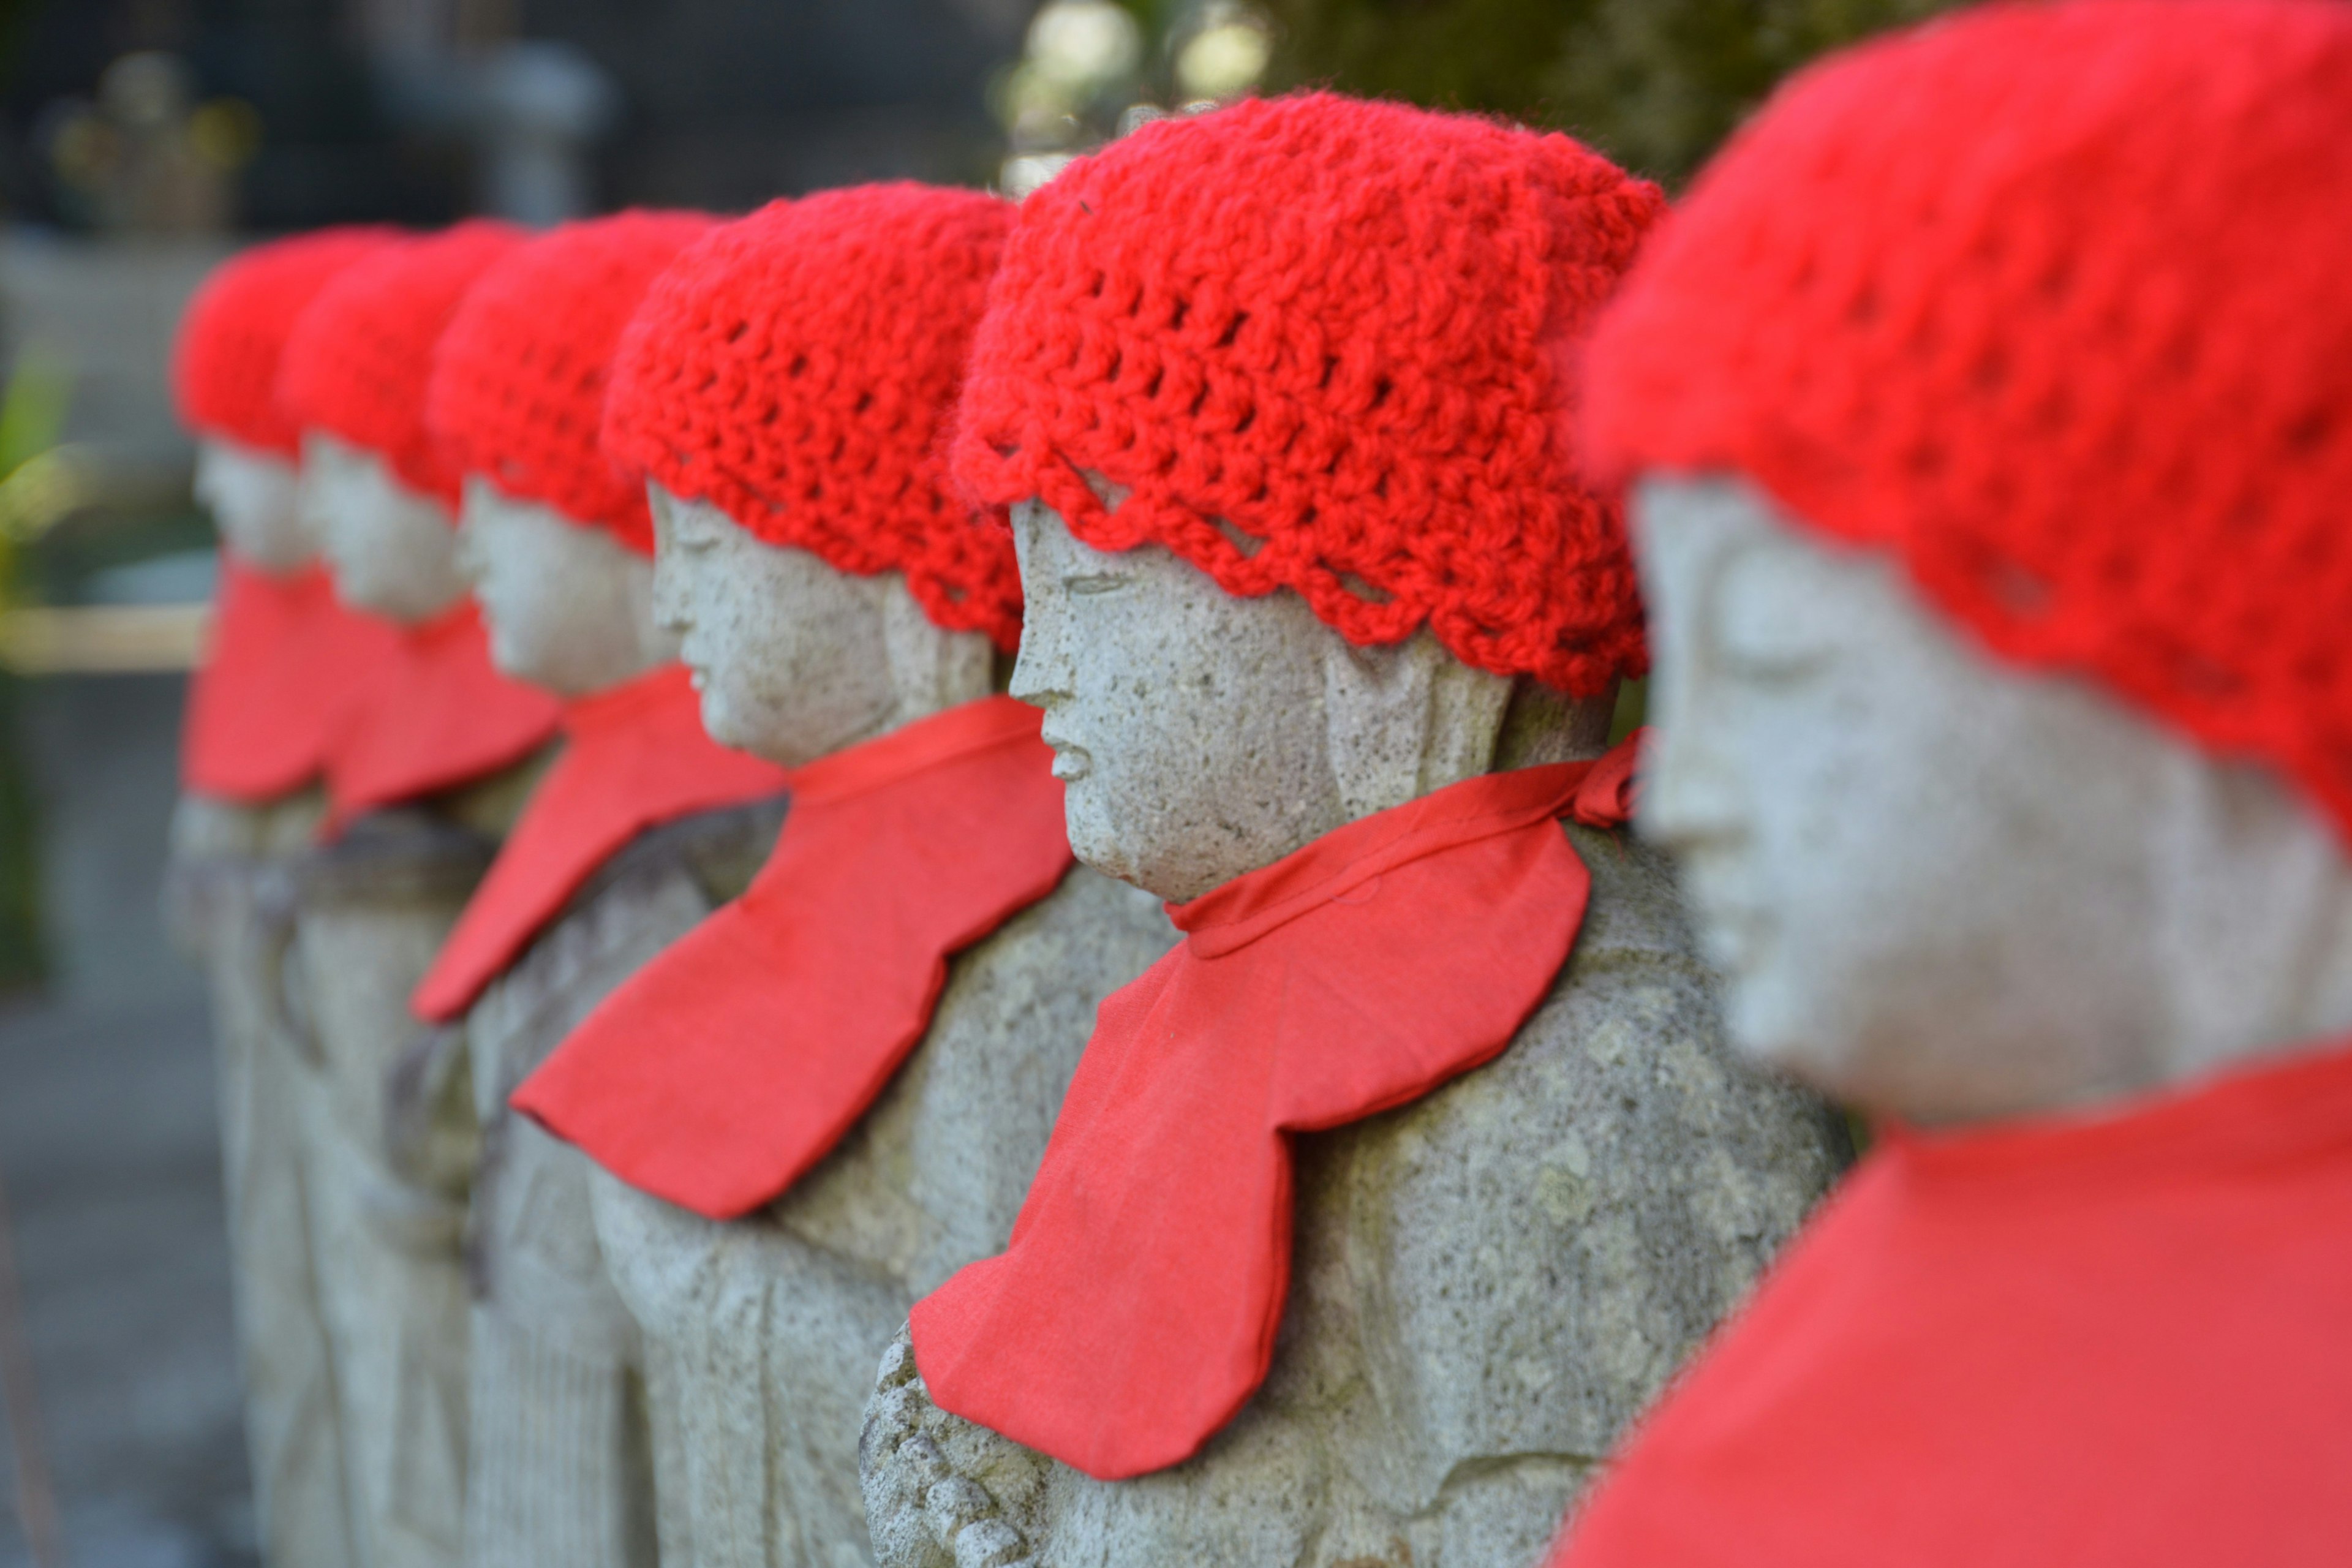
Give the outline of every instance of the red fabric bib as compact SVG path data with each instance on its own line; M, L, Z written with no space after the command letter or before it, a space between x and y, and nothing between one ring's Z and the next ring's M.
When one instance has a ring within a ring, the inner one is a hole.
M470 597L447 614L416 627L390 626L393 637L372 679L346 716L327 761L331 811L326 831L331 837L365 811L396 805L460 785L520 761L554 735L562 706L550 693L503 676L493 668L478 611Z
M1637 1432L1553 1561L1565 1568L2336 1568L2352 1560L2352 1048L2251 1071L2109 1118L2041 1121L1951 1135L1890 1134L1786 1253L1754 1298Z
M313 781L321 772L339 723L386 656L395 637L386 623L347 611L335 597L326 570L314 564L281 577L262 572L223 550L219 557L220 580L205 658L191 681L182 747L182 783L192 793L251 805L280 797Z
M696 813L746 803L782 792L790 781L782 768L717 744L704 731L690 674L683 666L670 665L617 688L571 702L563 710L564 750L535 789L522 816L412 998L412 1009L427 1022L448 1022L464 1012L603 863L646 829Z
M1580 930L1591 879L1554 818L1565 813L1604 826L1624 821L1633 753L1631 744L1602 760L1484 775L1346 826L1286 858L1170 911L1187 939L1134 983L1106 1000L1004 1255L969 1266L914 1308L911 1329L919 1369L937 1404L1104 1479L1131 1477L1182 1461L1234 1415L1267 1373L1286 1292L1292 1215L1289 1133L1336 1127L1409 1101L1500 1054L1549 990Z
M968 703L794 771L793 805L772 857L742 897L719 911L611 994L515 1092L511 1103L634 1185L711 1218L735 1218L774 1199L828 1152L869 1106L927 1030L951 956L1054 889L1073 861L1037 710L1006 697Z

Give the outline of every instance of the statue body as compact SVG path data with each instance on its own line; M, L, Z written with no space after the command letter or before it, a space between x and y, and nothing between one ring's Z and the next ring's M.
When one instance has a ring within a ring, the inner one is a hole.
M869 1560L856 1453L874 1363L917 1297L963 1263L1003 1246L1100 1000L1164 951L1172 934L1152 900L1077 868L1052 892L955 957L924 1041L849 1134L780 1200L740 1221L709 1221L598 1173L593 1183L596 1227L615 1284L645 1333L657 1395L656 1458L664 1564L837 1567ZM895 575L846 576L804 551L763 543L710 506L680 502L655 489L657 613L683 637L711 733L722 742L793 766L990 693L992 652L984 637L934 627Z
M1791 1232L1843 1158L1843 1131L1818 1100L1747 1073L1723 1047L1714 979L1696 955L1672 879L1657 855L1601 830L1565 826L1593 886L1573 955L1504 1055L1408 1105L1330 1131L1297 1137L1292 1280L1269 1380L1189 1461L1128 1481L1100 1481L934 1406L902 1338L886 1357L867 1417L863 1477L878 1561L894 1568L986 1563L1529 1563L1608 1444ZM1353 821L1488 770L1598 754L1607 741L1608 702L1580 702L1462 665L1424 632L1387 648L1350 647L1286 590L1242 600L1159 545L1105 554L1074 540L1052 512L1032 502L1013 513L1028 615L1013 692L1044 708L1080 858L1176 901L1198 897Z
M261 1551L266 1562L346 1568L352 1563L338 1397L320 1309L298 1111L298 1082L313 1047L288 1004L287 966L292 927L294 868L310 849L325 805L314 787L270 802L241 803L186 794L174 816L167 900L175 938L204 964L210 994L221 1114L223 1161L248 1438ZM230 552L273 576L301 572L314 562L318 547L300 518L295 465L277 456L208 437L198 443L196 489Z

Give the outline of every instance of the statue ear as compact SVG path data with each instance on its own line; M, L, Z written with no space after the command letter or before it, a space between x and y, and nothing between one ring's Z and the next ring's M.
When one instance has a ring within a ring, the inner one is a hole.
M1332 632L1327 636L1324 652L1325 717L1328 751L1338 793L1350 820L1382 810L1490 769L1513 683L1459 663L1424 629L1400 645L1359 648Z
M904 722L987 696L993 688L994 647L983 634L948 632L930 620L898 573L890 572L862 579L875 597L881 621L898 722Z

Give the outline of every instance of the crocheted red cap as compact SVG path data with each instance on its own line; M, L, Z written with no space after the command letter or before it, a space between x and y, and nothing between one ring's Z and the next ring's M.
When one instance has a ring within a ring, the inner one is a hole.
M1586 696L1646 667L1637 589L1616 508L1584 487L1565 429L1576 395L1570 351L1663 206L1661 194L1571 140L1467 117L1313 93L1155 123L1076 164L1025 202L972 352L954 456L959 479L991 505L1042 498L1087 543L1111 551L1156 541L1243 595L1291 587L1352 643L1393 643L1426 626L1465 663ZM1129 491L1114 513L1095 495L1082 469Z
M367 256L335 277L303 312L289 340L279 369L278 403L300 427L323 429L383 457L402 481L419 492L438 496L455 510L461 474L425 424L425 393L435 345L468 287L486 268L523 242L523 231L500 222L463 223L442 234L405 240Z
M1927 597L2008 660L2091 675L2212 750L2269 759L2318 795L2352 838L2352 295L2343 280L2352 219L2352 8L2321 0L2104 0L1983 11L1856 51L1791 83L1706 174L1600 330L1589 358L1588 443L1602 471L1738 469L1828 535L1895 550Z
M276 385L281 353L299 314L338 273L397 238L389 228L345 226L255 246L217 266L192 299L183 316L173 357L172 384L180 417L192 430L291 459L299 457L299 425L278 405Z
M544 504L574 521L604 526L633 550L651 553L651 526L642 486L608 461L598 444L599 425L615 345L649 285L686 246L708 231L712 220L694 213L633 211L562 226L513 250L486 271L467 292L437 347L426 399L427 426L462 471L480 474L513 498Z
M683 256L649 294L620 352L604 421L606 450L676 495L715 504L763 541L806 549L846 574L898 570L932 620L950 630L981 630L1007 650L1018 644L1021 608L1017 572L1006 531L979 521L949 485L944 443L966 356L1013 213L1008 203L978 193L902 183L862 186L772 205L712 233Z

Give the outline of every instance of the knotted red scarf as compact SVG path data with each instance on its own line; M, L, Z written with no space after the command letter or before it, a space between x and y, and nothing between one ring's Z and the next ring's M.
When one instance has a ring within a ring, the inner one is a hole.
M2352 1560L2352 1047L2259 1068L2105 1117L2050 1119L1934 1137L1889 1131L1634 1437L1553 1559L1555 1568L1991 1568L2335 1567Z
M534 790L526 808L412 998L412 1009L427 1022L447 1022L464 1012L604 862L644 831L691 814L740 805L780 793L789 781L782 768L717 744L704 731L689 671L671 664L614 689L569 702L563 711L564 749Z
M712 1218L734 1218L774 1199L829 1152L875 1100L927 1030L951 956L1054 889L1073 861L1037 710L1000 696L964 705L795 770L792 809L771 858L740 900L719 910L610 995L515 1093L511 1103L634 1185Z
M312 565L281 576L268 574L223 551L219 557L220 579L205 657L191 681L182 749L182 784L192 793L253 805L288 795L319 777L342 715L364 689L394 639L389 625L346 610L336 598L325 568Z
M1130 1477L1181 1462L1233 1416L1266 1375L1286 1298L1291 1250L1291 1133L1336 1127L1409 1101L1500 1054L1550 989L1580 926L1591 879L1555 818L1613 826L1626 819L1633 752L1630 743L1601 760L1482 775L1356 822L1170 912L1187 938L1137 981L1106 1000L1004 1254L968 1267L913 1309L913 1345L931 1397L940 1405L1105 1479Z
M456 787L520 761L553 736L562 707L551 694L503 676L493 668L478 611L469 597L434 621L412 627L395 626L372 679L348 713L328 755L329 835L340 832L357 815Z

